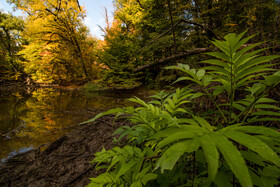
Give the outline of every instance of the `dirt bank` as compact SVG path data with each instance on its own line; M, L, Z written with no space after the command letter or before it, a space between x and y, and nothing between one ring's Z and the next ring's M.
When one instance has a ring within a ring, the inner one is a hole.
M112 127L113 116L108 116L100 119L93 123L82 126L78 129L71 132L65 135L52 144L46 149L44 151L40 151L42 147L14 157L9 160L0 167L0 186L8 187L9 186L35 186L49 186L84 186L90 182L88 178L96 176L96 171L93 170L93 166L89 163L93 158L93 153L101 150L103 146L107 149L112 147L112 142L113 138L112 133L120 126L124 125L124 121L116 121Z

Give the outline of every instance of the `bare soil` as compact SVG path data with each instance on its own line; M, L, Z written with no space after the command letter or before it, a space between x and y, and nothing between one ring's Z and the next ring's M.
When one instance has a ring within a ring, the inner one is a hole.
M108 149L113 146L112 142L113 138L112 133L119 127L126 123L123 121L116 121L112 127L113 116L106 116L93 123L84 125L73 131L63 136L48 147L44 151L40 151L42 147L16 156L10 159L0 167L0 187L7 187L26 186L30 187L59 186L73 186L77 187L86 185L91 181L88 179L97 175L97 171L94 171L94 166L90 162L94 158L93 154L96 152L101 151L102 147Z

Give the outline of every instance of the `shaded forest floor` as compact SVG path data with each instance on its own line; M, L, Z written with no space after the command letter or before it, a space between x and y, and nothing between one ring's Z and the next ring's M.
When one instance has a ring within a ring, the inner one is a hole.
M96 152L101 151L102 147L108 149L113 146L112 142L113 138L112 133L126 122L121 121L116 121L112 127L113 116L106 116L96 121L96 122L84 125L77 129L63 136L49 146L44 151L40 151L42 147L16 156L10 159L0 167L0 186L6 187L11 186L84 186L90 182L89 178L97 175L97 172L93 170L94 166L89 163L93 158L93 154Z

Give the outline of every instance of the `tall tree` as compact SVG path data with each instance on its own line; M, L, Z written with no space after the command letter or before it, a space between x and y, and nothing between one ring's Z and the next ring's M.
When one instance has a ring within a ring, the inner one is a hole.
M40 60L44 59L45 66L37 65L36 68L41 68L43 72L47 69L47 73L42 73L45 74L54 74L54 79L65 79L70 77L74 79L89 79L89 71L91 64L94 59L90 59L85 55L88 55L87 47L90 45L96 45L96 42L89 42L88 38L89 36L89 31L83 23L83 19L85 16L85 9L79 5L76 0L63 1L49 0L40 1L38 0L24 0L22 1L14 0L9 1L17 6L16 7L24 11L29 15L26 21L26 29L24 33L31 43L21 52L25 55L27 68L29 72L35 72L38 74L39 70L34 70L32 63L35 62L32 58L32 52L28 56L28 51L34 49L37 53L40 47L41 51L39 55L33 56L38 60L38 64ZM38 48L34 46L41 46Z
M115 3L116 10L114 19L118 20L121 25L126 28L125 31L129 33L127 41L134 41L134 50L142 48L130 57L128 61L133 61L136 59L144 59L143 63L146 64L157 61L161 61L168 62L164 59L174 56L177 57L177 54L189 54L185 51L201 48L208 47L210 43L209 40L216 39L224 35L229 32L241 32L249 28L248 35L252 34L259 33L259 38L255 38L255 43L264 39L272 41L269 46L276 48L279 32L277 28L279 21L279 1L271 0L258 2L250 0L235 0L231 1L225 0L218 1L212 0L164 0L160 1L156 0L116 0ZM175 44L177 50L174 55L171 50ZM183 58L187 56L179 55Z
M3 70L6 69L6 73L8 77L5 78L10 78L9 76L12 75L18 75L22 74L22 69L19 64L18 62L18 58L17 53L21 48L22 40L19 33L23 30L24 24L23 20L8 13L5 13L0 10L0 57L1 55L0 62L1 69L2 71L0 73L3 74L1 77L5 76Z

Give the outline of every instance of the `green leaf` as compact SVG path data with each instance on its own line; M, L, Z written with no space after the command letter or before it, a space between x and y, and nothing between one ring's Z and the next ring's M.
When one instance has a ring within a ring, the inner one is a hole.
M232 49L233 54L234 53L244 44L248 41L256 35L253 35L245 38L240 41L238 41L242 38L246 31L242 33L237 36L236 41L237 41L236 44L235 43Z
M222 154L230 168L237 178L242 186L251 187L253 186L250 175L249 174L248 169L243 158L241 154L238 150L227 138L222 135L217 133L213 134L211 132L210 136L215 142L219 150Z
M199 79L200 80L205 74L205 70L201 69L202 70L197 71L196 75Z
M185 140L178 143L176 143L166 150L158 161L155 169L156 169L160 167L162 173L165 169L169 170L172 170L175 164L181 156L185 153L190 153L195 151L199 148L199 144L197 141L193 140Z
M214 59L210 59L208 60L202 61L199 63L204 63L212 65L214 65L222 67L226 69L230 69L229 65L227 63L220 60Z
M148 184L146 183L152 180L155 180L157 178L157 174L151 173L149 173L145 175L141 180L141 181L144 185Z
M245 109L245 107L239 104L235 103L234 102L232 106L237 109L241 111L244 111Z
M174 103L171 99L167 99L167 101L170 107L174 110L176 107Z
M119 180L115 180L116 178L116 174L112 172L110 173L103 173L98 176L99 177L94 178L90 178L91 182L88 186L99 186L103 187L106 184L115 183L119 182Z
M250 134L263 135L268 136L269 138L269 136L277 138L280 138L280 133L275 130L272 129L267 127L261 126L237 126L232 129L233 130L238 131Z
M255 109L271 109L280 110L280 107L274 106L276 105L262 104L256 104L255 107Z
M206 53L203 53L217 58L219 58L225 61L230 61L230 57L224 53L220 52L210 52ZM225 66L223 67L228 68L230 67L228 66L227 63L221 61L218 63L222 62ZM204 61L201 62L204 63L209 63L207 62L208 60ZM218 65L214 63L213 65Z
M232 186L232 185L225 173L221 171L218 171L218 172L215 179L214 183L219 187L227 187Z
M137 97L133 97L135 98L130 98L128 99L129 101L137 103L145 107L147 106L147 103L139 98Z
M219 164L219 154L215 145L215 143L211 138L209 135L205 134L206 135L201 136L199 140L200 144L202 148L206 159L208 164L208 181L210 182L214 181L215 178L218 170Z
M272 75L264 77L267 85L272 86L274 84L278 84L280 81L280 71L275 72L273 75Z
M254 83L252 87L248 87L248 89L251 93L251 95L255 95L261 93L259 92L265 91L263 90L267 87L263 84L259 83Z
M260 112L255 112L251 114L254 115L258 115L273 116L280 116L280 113L279 112L267 111L258 111Z
M278 102L272 99L268 98L261 98L255 103L278 103Z
M143 186L140 180L138 180L134 182L129 186L132 187L142 187Z
M274 55L270 55L272 56L263 56L252 59L241 65L235 70L235 73L240 73L245 70L254 66L270 61L276 58L278 58L278 56ZM270 65L266 67L273 66L273 64L272 64L267 64Z
M117 174L116 178L118 178L123 175L129 170L135 166L137 164L138 160L134 159L135 160L131 160L127 163L123 163L120 168L120 169L117 173Z
M157 149L161 148L176 141L178 141L182 139L189 139L194 137L198 135L196 132L188 131L182 131L180 132L179 132L171 134L162 141L157 145ZM203 133L199 134L202 135L202 134Z
M268 177L279 178L280 174L280 169L274 166L267 166L269 167L265 167L262 171L261 174L266 177Z
M263 167L265 166L264 160L265 161L262 157L255 153L251 151L240 151L244 159L245 158L247 160L252 162L260 166L264 166Z
M230 50L226 44L226 43L227 42L223 41L216 40L212 42L213 44L221 50L227 55L230 56Z
M165 109L170 113L172 114L174 111L175 110L171 108L169 104L164 104Z
M275 70L271 68L266 68L272 66L269 64L270 65L264 64L266 65L261 65L249 68L237 74L236 75L235 79L233 80L236 82L240 79L245 77L246 76L247 76L254 73L256 73L254 74L267 71L271 71Z
M227 75L225 76L230 77L230 70L222 68L223 67L212 66L208 66L203 69L215 71L213 72L220 75Z
M235 131L224 131L224 135L229 138L243 145L244 145L253 151L257 153L265 159L275 164L279 167L280 167L280 159L278 155L266 144L257 138L253 136L241 132Z
M177 133L187 131L192 131L196 133L201 133L205 132L205 130L198 126L188 125L182 125L178 126L171 126L164 129L158 132L149 139L157 139L171 135Z
M96 121L96 119L97 119L105 115L113 114L121 112L124 112L124 109L120 108L113 108L115 109L111 109L102 113L100 113L93 118L84 122L80 123L79 125L80 125Z
M268 121L272 122L270 121L280 121L280 118L265 117L261 117L263 118L251 119L246 120L250 123L257 122Z
M194 119L198 122L200 126L206 129L211 132L213 132L213 128L214 130L213 126L212 126L204 119L200 117L196 116L194 116Z
M161 105L161 102L156 100L152 100L154 101L150 101L149 103L152 104Z

